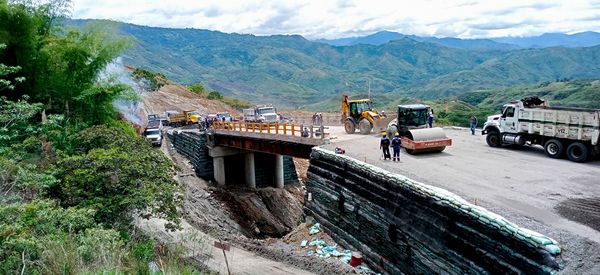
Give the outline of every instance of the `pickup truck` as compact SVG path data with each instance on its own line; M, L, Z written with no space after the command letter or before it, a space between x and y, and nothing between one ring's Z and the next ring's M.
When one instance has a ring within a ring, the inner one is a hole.
M157 117L152 119L149 115L148 117L149 119L148 123L144 132L144 136L155 146L161 146L162 144L162 124L161 120Z

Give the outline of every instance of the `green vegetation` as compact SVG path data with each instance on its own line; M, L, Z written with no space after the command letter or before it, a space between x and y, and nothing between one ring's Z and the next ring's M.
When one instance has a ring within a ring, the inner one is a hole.
M560 80L555 82L546 82L533 86L520 85L504 89L480 91L467 93L458 97L459 99L479 107L485 107L492 108L498 111L506 103L511 100L516 100L530 96L537 96L548 101L553 106L563 106L600 109L600 80L584 80L568 81Z
M152 91L156 91L162 87L166 84L166 79L167 79L165 75L161 73L157 73L151 72L147 70L139 68L135 68L132 73L133 76L139 80L145 80L148 85L148 89Z
M80 30L65 30L58 21L70 5L69 1L48 1L41 5L34 5L29 1L0 1L0 82L0 212L0 274L83 274L152 273L190 274L195 271L179 259L178 249L154 249L160 245L133 230L132 221L135 217L160 217L166 219L168 229L179 228L183 192L173 179L172 163L159 151L155 150L141 137L137 136L131 124L119 119L113 105L114 100L120 98L133 98L131 88L102 77L103 70L128 44L129 39L117 36L110 31L93 24ZM156 261L157 270L149 270L150 261Z
M505 88L517 85L529 85L566 78L573 79L600 79L600 63L596 62L600 54L600 46L585 48L556 48L499 50L487 48L483 44L481 50L452 48L437 44L403 39L380 45L360 45L337 47L307 40L300 36L253 36L192 29L165 29L123 24L118 31L136 37L134 45L126 51L124 59L127 63L165 74L170 79L188 85L201 82L206 90L217 90L223 95L259 103L272 103L281 107L317 109L315 103L338 99L341 93L355 94L367 91L369 81L373 95L434 99L457 96L474 91Z
M579 80L571 81L567 79L558 79L554 82L546 82L536 85L521 85L503 89L483 90L465 93L461 95L432 100L415 98L407 96L401 96L394 94L375 94L371 96L375 110L384 110L389 114L396 111L397 105L419 103L430 105L434 111L437 125L448 125L468 127L470 114L474 114L479 118L480 124L490 115L499 114L503 105L511 101L533 96L537 96L549 102L551 106L577 107L584 108L600 109L600 80ZM321 102L311 107L334 112L339 112L339 100L330 100ZM366 94L351 95L355 98L367 98Z

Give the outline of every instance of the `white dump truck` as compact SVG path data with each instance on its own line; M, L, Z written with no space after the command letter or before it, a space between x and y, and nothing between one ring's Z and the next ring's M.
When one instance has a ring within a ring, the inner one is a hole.
M256 107L245 109L243 109L243 115L244 121L251 122L261 122L263 123L268 122L272 123L276 122L280 122L280 118L273 106L256 106Z
M576 162L586 162L591 155L597 155L600 151L599 143L600 129L600 109L594 109L563 107L550 107L548 103L536 97L530 97L517 101L513 101L503 106L502 114L489 116L483 127L482 135L486 135L486 143L492 147L499 147L503 145L542 145L547 156L553 158L560 158L566 156L570 160Z

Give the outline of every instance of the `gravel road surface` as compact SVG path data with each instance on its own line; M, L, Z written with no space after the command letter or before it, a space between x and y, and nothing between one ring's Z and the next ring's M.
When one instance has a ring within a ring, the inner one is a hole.
M542 148L538 146L492 148L488 146L479 131L475 135L471 135L468 129L445 128L446 135L453 139L453 144L441 153L409 155L402 149L400 162L383 161L379 145L379 137L374 135L346 134L342 127L330 127L332 142L324 147L331 149L338 147L345 149L347 155L424 183L443 188L459 195L472 203L485 207L524 227L537 231L555 239L563 246L566 273L574 272L591 274L600 271L600 232L592 228L599 228L600 202L600 162L596 159L584 164L571 162L565 159L553 159L546 157ZM573 262L580 262L577 268Z

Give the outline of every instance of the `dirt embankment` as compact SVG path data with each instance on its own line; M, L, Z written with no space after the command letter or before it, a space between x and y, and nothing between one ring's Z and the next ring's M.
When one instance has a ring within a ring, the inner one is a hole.
M210 100L200 96L186 89L183 85L177 84L167 84L156 91L148 92L144 92L142 95L142 99L146 113L151 114L161 114L167 111L197 111L202 114L221 112L228 112L235 116L240 115L240 111L218 100Z
M219 239L232 244L232 257L230 264L237 266L235 274L319 274L364 273L364 271L352 268L335 257L327 258L307 255L309 247L300 247L301 240L322 239L329 244L336 245L324 231L312 236L308 234L308 225L299 223L302 215L302 205L304 193L302 186L288 186L284 189L268 188L252 191L239 187L232 189L220 189L196 176L192 166L187 159L173 150L167 138L160 149L173 160L175 165L179 168L175 179L187 189L184 204L184 223L189 231L198 230L207 234L208 239ZM184 246L193 245L185 238L164 237L178 234L182 232L152 233L154 236L168 243L179 243ZM192 257L207 263L209 269L219 265L221 254L197 255ZM299 175L306 174L308 161L295 160L300 164ZM261 273L256 273L256 264L252 265L239 264L240 263L266 263ZM282 238L272 238L268 236L280 237L289 232L292 232ZM162 231L161 227L154 226L156 230Z

